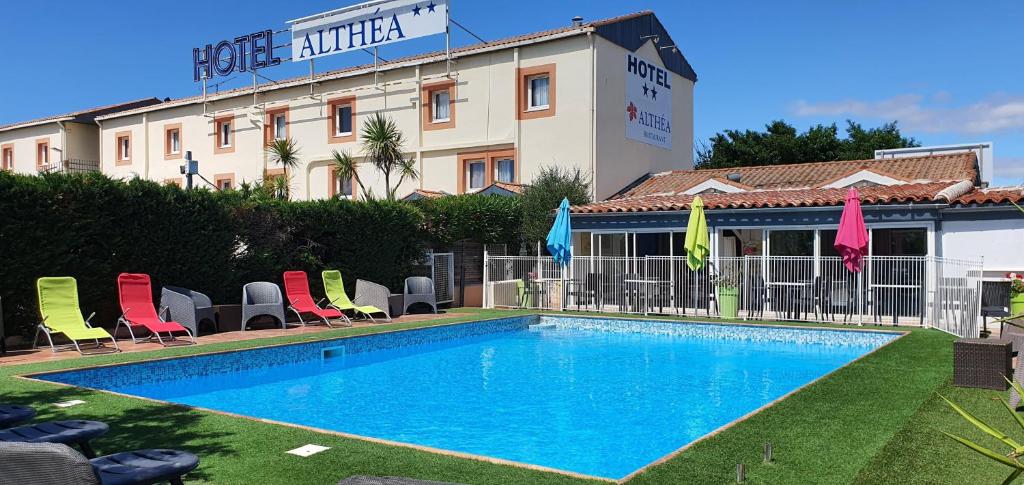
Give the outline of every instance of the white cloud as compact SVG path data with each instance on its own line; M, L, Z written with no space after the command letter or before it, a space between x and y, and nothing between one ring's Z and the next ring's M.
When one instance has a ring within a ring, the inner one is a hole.
M1024 158L997 158L995 161L994 171L999 178L1024 179Z
M792 111L795 116L814 117L822 116L833 117L844 116L898 121L901 128L909 132L950 133L974 135L1013 131L1024 131L1024 96L993 95L983 100L967 105L952 105L952 96L944 92L937 92L930 98L919 94L907 94L876 101L854 100L853 99L821 102L797 101L792 105Z

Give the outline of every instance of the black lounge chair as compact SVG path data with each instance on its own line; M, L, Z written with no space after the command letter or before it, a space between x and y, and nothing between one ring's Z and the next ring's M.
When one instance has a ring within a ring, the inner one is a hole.
M176 485L183 484L181 477L198 466L199 458L195 455L181 451L161 449L151 449L118 453L89 460L65 445L53 443L0 443L0 477L13 483L30 483L40 485L147 485L166 482Z
M95 421L75 420L66 421L55 421L0 430L0 442L53 443L69 445L77 445L88 459L97 456L88 441L105 435L109 429L107 424Z
M6 428L31 419L36 415L35 409L27 406L16 405L0 404L0 428Z

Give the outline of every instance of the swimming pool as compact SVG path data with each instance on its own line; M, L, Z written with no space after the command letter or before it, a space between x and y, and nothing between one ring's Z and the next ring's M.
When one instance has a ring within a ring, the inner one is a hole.
M111 391L369 437L515 461L608 478L620 478L897 338L896 333L686 323L662 321L574 317L527 316L241 351L36 375L40 379Z

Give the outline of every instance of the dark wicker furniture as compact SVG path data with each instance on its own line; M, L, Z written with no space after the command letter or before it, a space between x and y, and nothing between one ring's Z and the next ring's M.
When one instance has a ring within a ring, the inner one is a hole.
M954 342L954 385L961 387L967 387L1005 390L1010 386L1005 379L1012 376L1012 341L1001 339L960 339Z

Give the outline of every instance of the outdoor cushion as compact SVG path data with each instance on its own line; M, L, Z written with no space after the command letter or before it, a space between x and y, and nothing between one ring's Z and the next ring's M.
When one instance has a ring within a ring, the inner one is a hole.
M179 477L198 467L199 459L196 455L181 451L165 449L148 449L112 454L89 460L102 485L137 485L164 482L170 478Z
M33 418L36 413L34 409L28 406L14 405L0 405L0 427L7 427Z
M108 339L112 338L108 332L102 328L92 328L87 326L80 310L76 280L71 277L45 277L37 279L37 284L40 312L46 326L64 335L68 338L74 340Z
M368 315L386 312L374 306L357 306L350 300L345 291L342 278L340 271L334 270L326 270L322 272L322 277L325 289L325 293L329 300L329 304L339 310L351 310Z
M65 421L55 421L0 430L0 441L11 442L78 444L87 456L93 454L87 441L105 435L109 429L108 425L102 422L81 420L67 420Z

